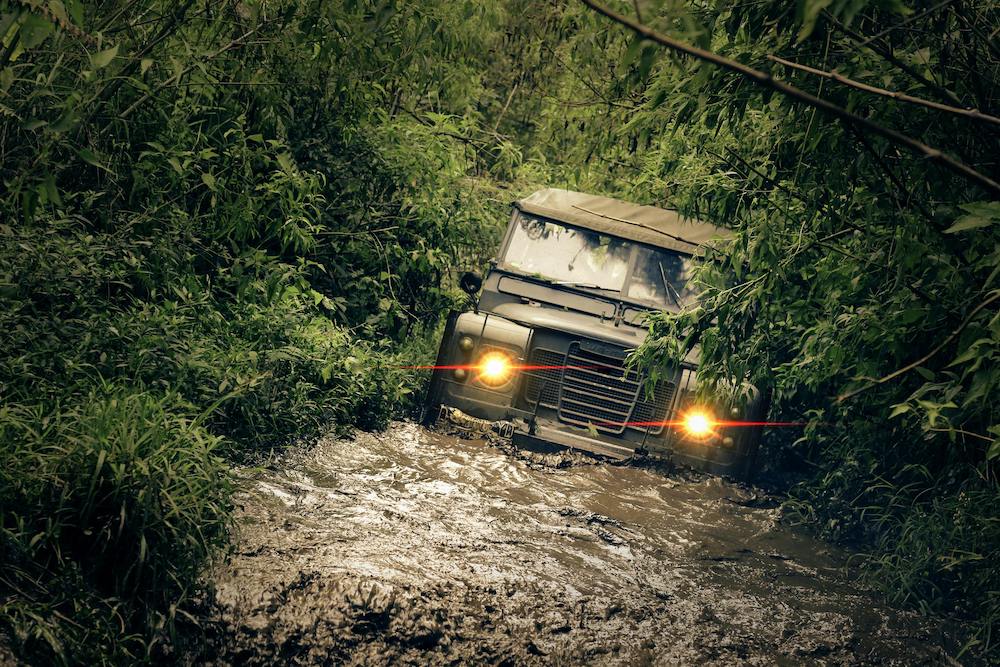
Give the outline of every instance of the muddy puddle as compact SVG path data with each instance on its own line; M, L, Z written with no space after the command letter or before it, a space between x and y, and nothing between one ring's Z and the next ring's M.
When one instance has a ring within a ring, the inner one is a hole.
M358 434L354 440L327 439L307 450L291 452L270 469L244 472L247 487L240 497L241 525L234 554L214 576L217 602L213 663L222 664L777 664L955 664L941 647L947 645L935 623L885 606L844 572L846 554L780 524L776 502L751 489L713 479L678 479L650 470L604 464L557 467L519 458L482 443L431 433L413 424L398 423L382 434Z

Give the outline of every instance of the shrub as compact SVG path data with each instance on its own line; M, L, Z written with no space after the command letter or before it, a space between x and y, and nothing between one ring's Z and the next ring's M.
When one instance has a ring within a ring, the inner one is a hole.
M209 556L226 541L231 485L226 464L217 454L221 439L209 433L177 395L102 385L80 401L69 404L14 404L0 409L0 547L6 566L0 580L7 593L0 608L13 630L13 638L23 656L53 655L63 662L142 657L191 589Z

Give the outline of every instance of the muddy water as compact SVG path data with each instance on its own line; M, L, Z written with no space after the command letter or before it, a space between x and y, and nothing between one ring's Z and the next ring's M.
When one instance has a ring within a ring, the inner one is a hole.
M845 554L779 524L776 503L750 489L711 479L677 479L650 470L601 464L556 466L510 455L483 442L458 440L400 422L382 434L360 434L353 440L327 440L308 450L293 451L271 468L247 474L236 553L217 575L218 663L259 664L426 664L948 664L934 624L885 607L844 573Z

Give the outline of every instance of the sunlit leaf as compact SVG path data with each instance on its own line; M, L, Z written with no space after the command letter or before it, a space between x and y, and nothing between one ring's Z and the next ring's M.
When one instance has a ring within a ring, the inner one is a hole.
M109 65L114 59L118 53L119 45L115 43L115 45L107 49L101 51L91 56L91 63L94 69L100 69Z

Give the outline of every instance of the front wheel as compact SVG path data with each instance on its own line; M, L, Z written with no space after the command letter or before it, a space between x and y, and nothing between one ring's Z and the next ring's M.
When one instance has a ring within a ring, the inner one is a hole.
M441 372L435 368L432 372L424 404L421 412L420 423L425 426L431 426L436 422L440 408L442 391ZM445 364L448 356L448 352L451 347L457 320L460 313L454 310L449 313L435 362L436 368Z

